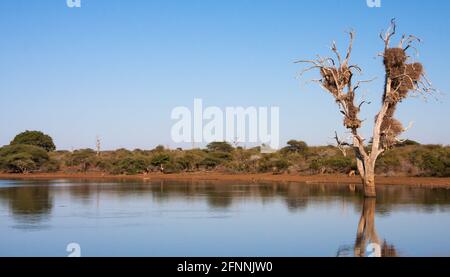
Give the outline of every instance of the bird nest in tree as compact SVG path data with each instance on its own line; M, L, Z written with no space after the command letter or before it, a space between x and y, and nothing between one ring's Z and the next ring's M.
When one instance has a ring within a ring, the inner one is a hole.
M350 97L354 95L353 94L349 94L345 101L347 108L347 112L344 119L344 126L349 129L360 128L362 123L362 121L358 118L358 114L360 111L360 109L354 105L353 98L355 97Z
M398 140L398 136L404 131L402 124L397 120L393 118L397 104L407 97L409 92L416 89L416 86L424 74L424 70L422 64L416 63L407 64L407 56L404 49L400 48L389 48L385 50L384 57L384 64L386 68L386 72L391 81L391 88L383 98L389 103L389 105L381 126L381 136L380 141L384 148L390 148L396 144Z
M421 76L422 76L424 71L423 66L421 63L417 63L417 62L415 63L406 65L406 73L412 80L416 82L420 80Z
M393 134L396 136L397 136L402 133L404 129L400 121L399 121L394 118L390 117L386 117L383 121L381 127L381 131L384 133L388 132Z
M352 73L349 67L345 65L338 68L334 67L322 67L320 70L321 76L323 77L322 81L322 85L335 96L338 96L339 90L343 88L349 84L352 76Z
M402 48L389 48L385 50L384 57L384 62L388 76L391 80L391 92L385 96L392 105L401 101L408 96L408 92L415 89L418 81L419 81L423 74L423 68L422 64L418 63L406 64L407 56L405 52Z
M357 129L361 127L362 121L356 118L351 118L345 117L344 122L344 126L349 129Z
M384 64L388 72L393 68L397 68L403 66L407 60L407 56L405 52L402 48L389 48L385 50L384 57Z
M394 118L393 117L395 113L397 103L391 103L386 111L384 118L381 124L380 131L381 135L380 140L380 144L386 149L393 147L398 141L398 138L403 131L405 130L401 122ZM377 115L375 119L379 116Z
M405 130L401 122L394 118L389 114L390 115L387 114L382 123L381 128L381 133L380 142L383 147L387 149L392 147L396 144L398 140L398 136ZM394 110L396 109L391 109Z

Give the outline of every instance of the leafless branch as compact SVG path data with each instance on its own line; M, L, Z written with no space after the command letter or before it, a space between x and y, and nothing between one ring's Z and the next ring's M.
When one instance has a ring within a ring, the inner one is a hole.
M299 76L301 76L305 73L312 70L319 68L320 70L321 66L317 65L315 65L310 67L309 67L303 70L299 73Z
M391 38L396 34L396 26L395 19L394 17L391 21L391 23L390 27L386 30L385 34L381 33L380 36L380 37L385 43L385 49L389 48Z
M340 66L342 63L342 61L341 56L337 48L336 43L337 42L333 41L331 49L335 54L338 60Z
M403 129L403 132L405 132L409 130L413 127L414 123L415 122L410 122L407 127Z
M362 69L357 65L353 65L349 66L349 68L350 70L355 69L361 74L362 73Z
M406 39L406 37L407 36L403 35L398 46L399 48L403 48L404 43L406 45L404 49L404 51L405 51L411 47L414 42L416 42L420 43L421 41L421 39L413 35L409 35Z
M365 104L371 105L370 104L372 103L370 102L362 101L358 106L359 109L361 109L361 107Z
M335 135L334 139L335 139L337 144L337 148L343 153L344 157L347 157L347 151L346 147L353 147L353 145L341 140L338 136L337 132L335 130Z
M355 35L355 33L354 31L350 31L349 33L350 39L349 45L347 51L346 57L344 61L344 65L348 65L348 64L351 54L353 46L354 39Z
M369 83L374 81L378 78L375 77L374 78L367 80L359 80L356 84L353 89L354 91L359 88L362 83Z

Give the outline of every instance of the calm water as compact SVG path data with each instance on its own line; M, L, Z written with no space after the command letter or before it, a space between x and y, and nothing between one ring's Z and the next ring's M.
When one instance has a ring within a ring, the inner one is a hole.
M71 241L81 245L81 256L350 256L371 254L365 250L368 243L375 242L382 246L382 254L388 256L450 256L450 189L426 189L406 187L378 187L378 199L364 201L358 188L346 185L312 185L288 183L265 183L162 182L97 182L60 180L54 181L24 181L0 180L0 256L67 256L66 247Z

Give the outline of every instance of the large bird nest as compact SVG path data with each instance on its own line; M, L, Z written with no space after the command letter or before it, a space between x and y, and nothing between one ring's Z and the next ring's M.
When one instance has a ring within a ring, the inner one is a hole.
M344 101L345 101L347 109L344 120L344 126L349 129L361 128L362 122L358 117L358 113L360 112L360 108L355 106L354 103L354 95L353 93L349 93Z
M344 88L350 84L353 74L349 66L345 64L338 68L334 67L322 67L320 71L322 78L322 86L326 89L335 97L337 102L343 104L345 107L345 111L344 126L350 129L360 128L362 123L357 117L359 112L359 108L354 105L354 93L350 91L345 94L341 93Z
M385 95L385 99L391 104L395 104L401 101L407 97L409 92L410 91L415 89L418 82L422 77L424 72L422 64L418 63L406 64L407 56L405 52L402 48L389 48L385 50L384 57L384 63L386 70L387 75L391 80L391 90L388 95Z
M389 48L385 50L384 57L384 64L388 72L393 68L397 68L403 66L407 60L407 56L405 52L402 48Z
M383 133L389 133L393 134L397 136L402 133L404 129L400 121L392 117L386 117L383 121L381 127L382 134Z
M398 141L398 136L405 130L401 122L394 118L389 116L388 116L384 118L384 119L381 126L381 133L380 142L383 147L383 148L387 149L393 147Z
M340 90L346 86L350 83L352 77L352 73L349 67L345 65L338 68L334 67L323 67L319 70L322 77L322 85L335 96L337 96Z

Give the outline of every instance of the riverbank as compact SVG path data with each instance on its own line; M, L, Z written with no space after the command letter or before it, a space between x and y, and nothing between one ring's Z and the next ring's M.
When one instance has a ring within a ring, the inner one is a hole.
M40 179L44 180L57 179L111 179L156 181L160 180L187 181L232 181L255 182L287 182L310 183L347 184L359 184L361 179L357 176L333 175L313 175L307 176L284 174L279 175L269 174L234 174L212 173L186 173L168 174L156 173L136 175L113 175L102 173L43 173L21 174L14 174L0 173L0 179ZM413 177L377 177L375 182L379 185L403 185L433 187L441 187L450 188L450 178Z

